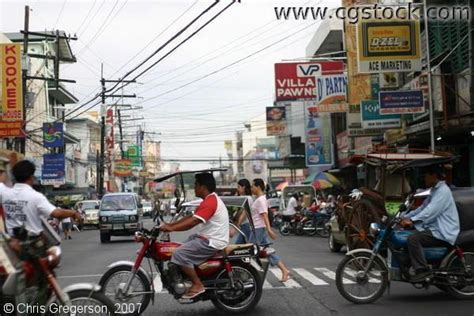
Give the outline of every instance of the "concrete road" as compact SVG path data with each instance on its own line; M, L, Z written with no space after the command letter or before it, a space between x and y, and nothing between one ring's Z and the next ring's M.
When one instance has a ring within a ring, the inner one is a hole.
M343 253L335 254L328 251L327 240L317 237L280 236L274 245L278 253L290 268L292 273L292 279L285 284L279 283L277 271L271 270L268 274L261 300L257 307L250 315L335 315L366 316L371 315L398 316L407 315L474 316L474 301L459 301L434 288L427 290L419 290L407 284L393 283L389 292L372 305L353 305L340 296L335 285L334 276L337 265L343 257ZM63 256L62 265L58 270L59 280L62 285L66 285L81 282L97 282L109 264L119 260L134 260L139 244L135 244L131 237L120 237L112 238L112 243L104 244L99 243L99 231L94 229L73 234L73 240L63 241ZM149 307L144 315L220 315L213 305L207 302L190 305L181 305L168 294L159 292L156 296L154 305ZM171 235L173 240L182 241L188 234L179 233ZM146 226L152 226L151 221L147 221Z

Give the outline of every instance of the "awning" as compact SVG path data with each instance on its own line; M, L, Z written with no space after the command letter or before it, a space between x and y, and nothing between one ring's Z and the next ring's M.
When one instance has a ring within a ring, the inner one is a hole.
M61 104L74 104L78 102L79 100L70 92L63 86L59 85L57 90L55 85L48 87L48 92L50 96L51 96Z

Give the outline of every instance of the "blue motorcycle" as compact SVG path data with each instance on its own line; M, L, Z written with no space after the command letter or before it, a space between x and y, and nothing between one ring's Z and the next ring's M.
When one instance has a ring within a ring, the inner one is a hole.
M384 216L381 224L371 223L370 232L375 238L374 249L356 249L348 252L338 266L336 273L336 283L339 293L348 301L358 304L372 303L382 296L391 281L410 283L417 288L426 288L430 286L435 286L459 299L474 299L474 193L472 189L453 191L459 215L461 226L461 230L454 247L442 247L424 248L425 256L434 274L420 283L411 283L409 271L411 265L407 245L407 239L415 231L400 229L401 214L410 210L412 202L410 198L402 205L396 217L390 220Z

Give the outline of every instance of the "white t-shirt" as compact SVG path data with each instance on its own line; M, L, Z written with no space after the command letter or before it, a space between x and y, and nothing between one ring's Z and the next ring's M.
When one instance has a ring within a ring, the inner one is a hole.
M63 218L62 223L72 223L72 221L70 217L64 219Z
M262 219L262 214L268 213L268 203L265 195L258 197L253 203L251 208L252 212L252 218L255 229L260 228L265 228L265 223L263 217Z
M26 184L16 183L13 188L5 192L2 196L2 203L5 213L7 230L11 235L13 232L13 228L20 227L24 225L28 232L35 235L39 235L43 230L40 216L47 217L57 208L47 200L45 196L35 190L30 186Z
M203 222L199 231L199 235L203 236L209 240L209 245L216 249L221 250L228 246L229 242L229 218L228 211L225 205L219 197L215 193L211 193L202 202L195 212L193 216Z
M0 208L0 232L5 232L5 221L4 223L5 218L5 214L3 208ZM7 187L4 183L0 183L0 204L1 204L3 200L3 196L5 195L8 190L11 190L11 188Z
M295 197L291 197L288 202L288 204L286 210L285 210L281 213L286 216L291 216L295 214L296 214L296 209L298 205L298 203Z

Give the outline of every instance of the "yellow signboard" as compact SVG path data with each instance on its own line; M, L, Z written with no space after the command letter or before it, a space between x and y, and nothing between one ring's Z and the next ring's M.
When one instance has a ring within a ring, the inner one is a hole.
M403 72L421 71L420 20L400 20L390 19L388 20L363 20L359 22L357 36L358 50L359 72L364 73Z
M21 44L0 44L0 63L2 83L2 121L19 121L23 120L23 103L22 80L21 57Z

